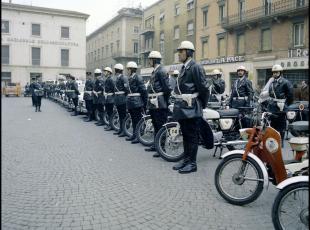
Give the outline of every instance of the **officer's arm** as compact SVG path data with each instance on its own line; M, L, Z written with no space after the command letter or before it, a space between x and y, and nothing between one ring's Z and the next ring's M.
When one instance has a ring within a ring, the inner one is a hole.
M288 105L292 104L294 99L293 92L293 87L292 85L288 80L286 85L285 83L285 91Z
M171 92L171 86L170 88L169 78L167 74L163 71L159 72L160 76L159 76L161 84L162 85L164 94L169 97Z
M194 65L192 69L193 79L194 82L199 94L199 99L201 100L203 108L205 108L207 105L209 97L209 88L211 83L209 82L205 76L204 71L201 66L197 65Z
M254 93L252 86L252 82L249 80L247 81L246 82L246 87L248 94L248 101L252 100Z
M129 82L127 76L123 75L121 79L122 81L122 85L123 83L125 93L128 94L129 92Z
M139 92L141 95L144 105L145 108L147 104L148 94L147 96L147 91L142 78L141 76L137 76L138 88Z
M224 93L225 89L225 81L222 79L220 79L220 84L219 82L220 88L218 92L219 93L221 94Z

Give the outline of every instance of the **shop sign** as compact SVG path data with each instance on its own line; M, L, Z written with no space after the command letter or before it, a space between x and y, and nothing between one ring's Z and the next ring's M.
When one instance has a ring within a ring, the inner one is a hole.
M204 60L199 63L203 65L222 64L227 63L243 62L245 61L245 57L243 56L226 56L228 57L217 58Z
M291 49L289 50L288 51L288 58L303 57L308 57L308 50L306 49Z
M78 46L78 43L74 42L61 41L49 40L35 39L17 38L11 37L7 37L7 42L25 43L28 44L37 44L42 45L40 44L47 45L56 45L73 46Z
M309 65L309 60L304 58L297 58L293 59L286 59L278 60L277 59L276 64L280 64L283 68L284 69L307 69Z

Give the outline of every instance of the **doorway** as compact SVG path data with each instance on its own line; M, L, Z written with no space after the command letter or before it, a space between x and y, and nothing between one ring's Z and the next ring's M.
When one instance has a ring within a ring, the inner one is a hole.
M39 80L39 82L42 82L42 73L30 73L30 82L32 82L34 77L35 80Z

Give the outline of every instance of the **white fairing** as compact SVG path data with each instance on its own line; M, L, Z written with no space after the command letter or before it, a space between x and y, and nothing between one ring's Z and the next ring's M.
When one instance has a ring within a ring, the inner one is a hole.
M249 153L248 156L249 157L256 161L260 167L262 171L263 175L264 185L264 187L267 187L269 182L268 177L267 169L266 168L264 164L257 156L252 153ZM226 157L234 154L238 154L243 155L244 151L245 150L235 150L227 152L221 156L221 158L225 158Z
M214 110L206 108L207 109L203 109L203 119L206 120L210 120L219 119L220 117L220 116L218 112Z
M301 169L305 168L309 166L309 160L307 159L303 160L302 162L298 163L294 163L286 164L285 167L286 170L288 175L289 175L301 170Z
M222 130L228 130L232 127L233 123L233 119L229 118L225 119L227 118L223 119L220 119L219 122L220 126Z
M309 176L294 176L296 177L292 177L287 179L283 181L279 184L277 185L277 189L280 189L281 190L290 185L295 183L304 182L309 182Z

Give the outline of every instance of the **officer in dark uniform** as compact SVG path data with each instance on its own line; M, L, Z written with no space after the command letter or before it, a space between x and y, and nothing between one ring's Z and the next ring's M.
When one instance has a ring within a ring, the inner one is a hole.
M127 141L131 141L132 144L139 143L136 136L136 126L139 121L142 117L142 113L143 109L146 109L147 103L147 92L142 77L137 75L136 73L137 69L138 68L136 63L132 61L131 61L127 63L126 67L128 71L128 80L129 84L127 94L127 108L129 113L130 113L132 121L133 132L133 136L129 138L126 138Z
M154 69L148 85L147 87L148 99L147 107L149 111L154 129L154 139L160 128L167 122L168 110L168 102L171 92L169 84L169 78L166 72L160 64L162 58L161 54L157 51L153 51L148 55L149 63ZM156 151L154 143L150 148L145 149L145 151ZM160 155L156 152L152 157L159 157Z
M71 112L75 110L69 107L69 106L72 99L72 93L70 93L68 92L72 90L69 88L71 88L70 84L71 86L71 75L66 75L66 80L65 87L66 85L65 92L65 96L68 103L68 112Z
M93 94L94 86L95 86L94 82L91 78L91 75L89 74L87 74L86 77L87 78L85 84L83 98L84 102L85 100L85 104L87 111L87 119L84 121L88 122L92 121L94 119L93 102Z
M104 70L105 76L106 77L105 82L104 92L105 98L105 106L106 112L108 116L109 125L104 129L107 131L113 130L111 125L113 121L112 120L113 116L112 118L114 103L114 98L115 82L112 76L112 70L110 67L106 67Z
M74 113L70 115L72 116L76 116L79 115L78 110L77 112L78 100L78 95L80 95L79 88L78 90L78 85L76 81L74 76L71 75L70 90L74 90L73 91L71 95L72 100L74 105Z
M222 76L221 72L217 69L214 69L212 75L213 73L211 80L212 86L211 84L212 90L211 88L211 93L209 101L212 102L217 102L219 101L216 95L223 94L225 90L225 81L221 78Z
M63 78L62 76L58 78L59 83L58 84L57 88L58 88L59 97L62 99L65 99L63 98L62 98L64 93L66 89L66 85L64 81L65 80L64 77Z
M229 104L231 108L248 107L250 106L250 103L253 97L254 93L252 86L252 82L247 78L246 73L247 72L245 67L244 66L240 66L239 68L238 66L237 72L239 79L234 82L232 86L230 100Z
M286 114L288 106L293 102L293 87L291 83L286 79L282 76L283 68L277 64L272 67L272 72L274 80L269 87L269 92L270 100L268 103L267 110L277 116L272 116L270 125L280 133L282 141L282 147L283 145L284 138L286 126Z
M98 120L95 124L98 126L103 126L104 124L104 120L103 122L104 116L104 102L105 104L104 90L105 80L103 79L102 72L100 69L96 69L94 73L96 79L94 85L93 94L93 98L94 112L94 114L96 110L98 111L99 121Z
M128 84L128 78L124 75L123 74L123 70L124 68L122 64L119 63L114 66L115 74L115 95L114 99L115 105L117 109L119 117L120 127L119 131L114 133L114 134L120 136L118 137L123 137L127 135L124 132L124 120L126 116L126 106L127 100Z
M34 99L36 110L35 108L35 112L41 112L40 106L41 108L41 100L43 95L44 97L44 90L41 84L40 84L38 79L36 79L36 80L33 84Z
M32 77L31 82L29 88L30 92L32 96L32 106L36 107L35 106L35 98L34 89L34 85L36 82L36 78L34 77Z
M200 125L202 121L202 109L206 107L207 105L209 93L208 89L210 86L207 81L203 68L192 59L194 51L195 51L194 46L190 41L182 41L178 49L179 60L183 63L182 69L176 82L176 86L172 94L175 99L173 111L173 118L179 122L183 137L184 155L184 160L173 167L173 170L178 170L179 173L189 173L197 171L196 158L198 149L199 139Z

